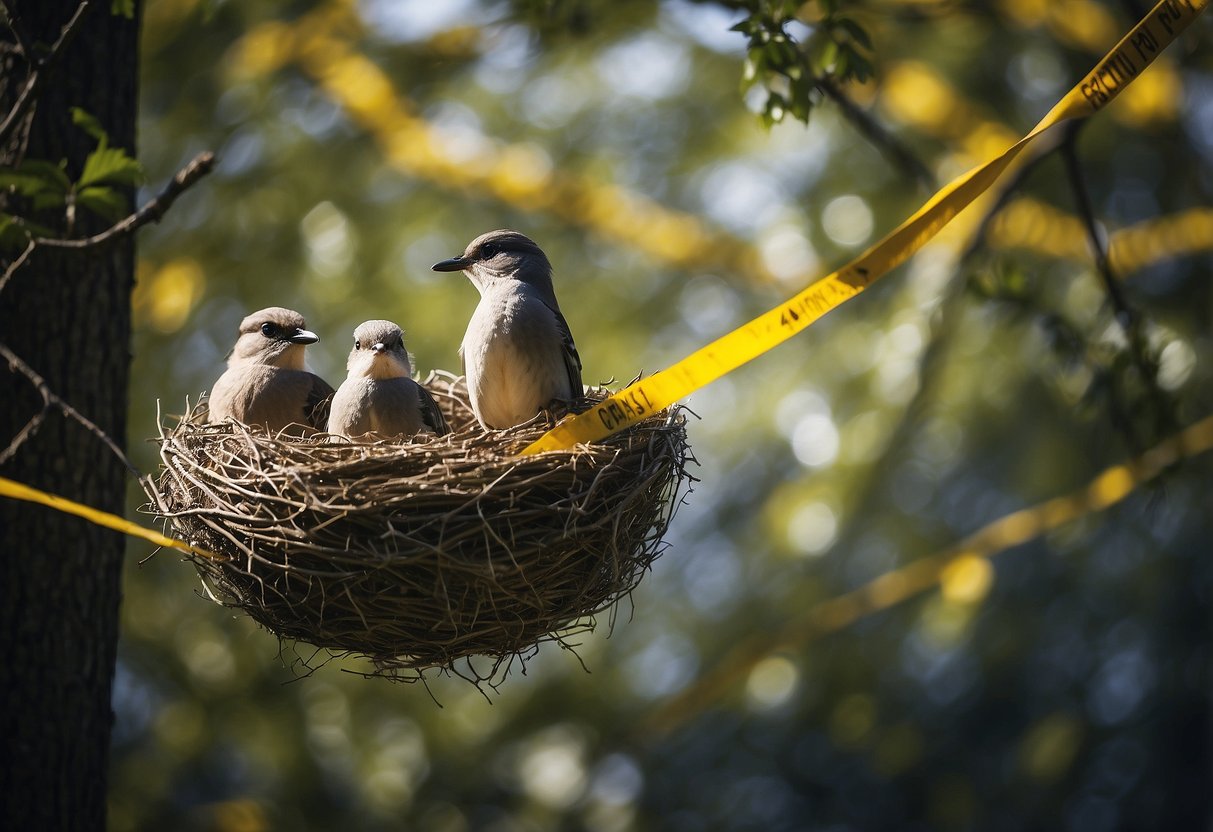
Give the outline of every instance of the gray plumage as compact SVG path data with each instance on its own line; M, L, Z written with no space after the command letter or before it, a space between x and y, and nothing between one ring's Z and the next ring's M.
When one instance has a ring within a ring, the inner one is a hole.
M552 282L552 267L545 254L533 241L516 231L496 230L472 240L462 256L436 263L432 268L437 271L464 271L482 295L469 323L460 350L472 408L481 426L501 430L527 421L554 403L571 404L584 396L581 375L581 362L566 320L559 309Z
M425 429L441 436L448 432L445 420L430 392L411 378L412 370L400 327L390 321L372 320L359 325L354 331L354 345L347 362L347 376L333 397L327 432L360 441L399 436L412 436Z
M305 433L312 429L323 429L326 421L325 407L334 390L326 381L304 369L305 346L319 340L315 334L307 330L304 318L297 312L280 307L269 307L247 316L241 323L238 338L228 360L228 368L213 385L209 400L209 421L218 422L229 418L251 425L262 425L275 434L292 424L302 426L291 432Z

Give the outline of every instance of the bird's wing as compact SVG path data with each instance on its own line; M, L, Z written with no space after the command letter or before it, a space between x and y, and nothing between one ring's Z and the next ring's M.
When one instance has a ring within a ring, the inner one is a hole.
M304 412L306 423L322 431L327 429L329 414L333 396L335 392L331 385L318 376L308 373L311 377L309 386L305 395Z
M347 378L328 403L327 433L350 437L359 435L367 429L365 425L358 425L363 414L356 388Z
M581 372L582 368L582 363L567 322L558 307L553 306L545 301L544 304L554 315L561 340L562 353L566 371L572 395L575 400L583 397L584 391Z
M440 408L430 392L418 382L417 390L420 412L423 423L437 435L442 436L449 432L449 428Z

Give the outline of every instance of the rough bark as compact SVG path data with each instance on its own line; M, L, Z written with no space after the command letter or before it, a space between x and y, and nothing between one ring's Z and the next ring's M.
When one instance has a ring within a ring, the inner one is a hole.
M0 498L0 825L13 829L96 830L105 826L108 747L112 720L110 697L115 663L124 541L119 535L41 507ZM134 248L129 238L96 254L37 250L0 295L0 339L44 377L52 389L123 445L125 439ZM111 145L134 151L137 80L137 21L111 14L109 0L100 0L83 20L78 35L41 91L34 114L0 160L10 164L19 157L67 161L74 178L95 142L71 123L70 107L79 106L98 117L109 133ZM38 431L0 471L0 475L121 515L127 486L125 468L90 432L53 412ZM42 405L28 382L0 362L0 449ZM50 45L78 6L77 0L8 0L28 38ZM26 74L25 60L9 51L0 85L0 110L7 113ZM75 232L98 231L107 223L85 219ZM0 38L13 43L12 33L0 24Z

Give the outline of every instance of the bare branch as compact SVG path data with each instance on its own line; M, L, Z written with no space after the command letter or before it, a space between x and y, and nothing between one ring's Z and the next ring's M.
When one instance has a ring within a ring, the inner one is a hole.
M1099 230L1077 152L1077 137L1086 119L1065 126L1061 145L1061 150L1077 209L1086 230L1097 268L1113 308L1115 316L1126 337L1128 352L1156 409L1154 423L1155 430L1161 432L1174 427L1175 419L1166 395L1158 385L1155 364L1150 357L1141 317L1128 302L1118 279L1110 264L1106 240ZM1141 447L1134 430L1132 420L1126 419L1127 438L1132 449L1137 452Z
M177 173L160 194L135 212L104 231L90 237L77 239L37 238L33 241L36 245L63 250L81 250L105 245L127 236L147 224L158 222L181 194L214 168L215 156L211 151L205 151L197 156L187 165Z
M32 61L31 48L32 39L28 34L25 28L24 23L13 4L12 0L0 0L0 7L3 7L6 17L6 22L16 42L17 49L27 61Z
M934 174L908 147L853 101L830 78L820 77L814 83L839 109L842 115L880 152L896 167L917 181L922 188L933 193L938 187Z
M100 439L133 474L139 481L143 482L143 476L113 439L98 426L57 395L43 378L5 344L0 343L0 355L7 360L10 370L17 372L26 377L42 398L44 403L43 415L46 408L53 407L80 424ZM18 435L0 458L1 463L15 452L17 447L36 432L37 426L33 424L36 420L40 422L39 416L35 416Z
M995 201L983 216L969 243L958 260L963 267L980 251L984 248L989 230L998 216L1020 189L1042 161L1058 149L1060 141L1055 140L1050 144L1039 149L1024 161L1007 181L999 187Z
M12 458L24 443L35 435L45 419L49 406L44 402L43 406L14 437L4 451L0 453L0 466Z
M0 278L0 292L2 292L13 275L22 267L34 250L36 243L31 239L22 253L10 263Z
M1065 126L1061 149L1076 207L1086 230L1098 270L1119 322L1126 332L1134 325L1137 315L1128 303L1110 265L1105 239L1099 230L1077 153L1077 136L1086 120L1082 120Z
M31 70L26 83L13 107L0 125L0 147L6 143L11 132L20 121L34 101L41 86L55 66L78 31L80 22L93 6L95 0L81 0L80 4L45 58L37 59L27 51L28 44L23 44L26 60L30 62ZM3 0L11 22L14 16L7 0Z

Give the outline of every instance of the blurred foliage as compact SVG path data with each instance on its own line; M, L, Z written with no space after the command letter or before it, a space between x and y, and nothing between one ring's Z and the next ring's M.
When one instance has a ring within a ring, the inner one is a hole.
M731 28L747 37L747 56L743 70L743 92L757 84L768 93L762 107L762 119L768 126L781 122L786 114L805 124L824 83L866 82L873 76L873 67L869 58L873 45L867 31L854 18L842 13L839 7L849 5L832 0L803 3L796 0L741 0L723 4L747 13L745 18ZM808 29L806 39L801 44L789 30L789 23ZM808 25L800 17L815 12Z
M570 654L551 646L486 697L457 678L401 687L356 676L358 663L314 655L308 645L286 645L205 599L188 564L133 543L123 606L111 793L112 829L736 830L1197 828L1208 823L1211 582L1209 460L1189 460L1111 509L1067 523L992 560L964 559L941 575L941 586L827 636L775 637L812 607L935 554L1006 514L1074 490L1131 454L1125 419L1149 446L1161 438L1140 415L1149 392L1134 382L1125 342L1094 266L1060 157L1037 160L974 247L990 193L906 265L787 344L691 397L691 437L703 479L675 519L668 552L614 618ZM844 92L944 182L1020 137L1131 24L1124 2L869 0L831 4L454 0L153 0L145 6L140 158L150 183L161 183L201 149L215 149L219 167L141 235L129 444L141 469L154 470L156 415L178 413L217 377L242 315L273 303L300 309L323 340L308 350L313 370L337 382L353 327L368 317L398 320L421 370L458 367L457 348L477 295L465 279L428 270L488 228L514 227L537 239L555 264L557 289L592 382L663 368L857 254L917 208L924 194L829 102L815 99L812 120L763 126L771 88L791 63L756 64L754 92L739 96L736 83L761 34L789 33L806 81L837 66L816 50L839 38L871 65L871 78L835 78ZM1213 191L1213 19L1206 15L1083 132L1079 156L1127 298L1138 312L1178 425L1213 411L1210 195Z

